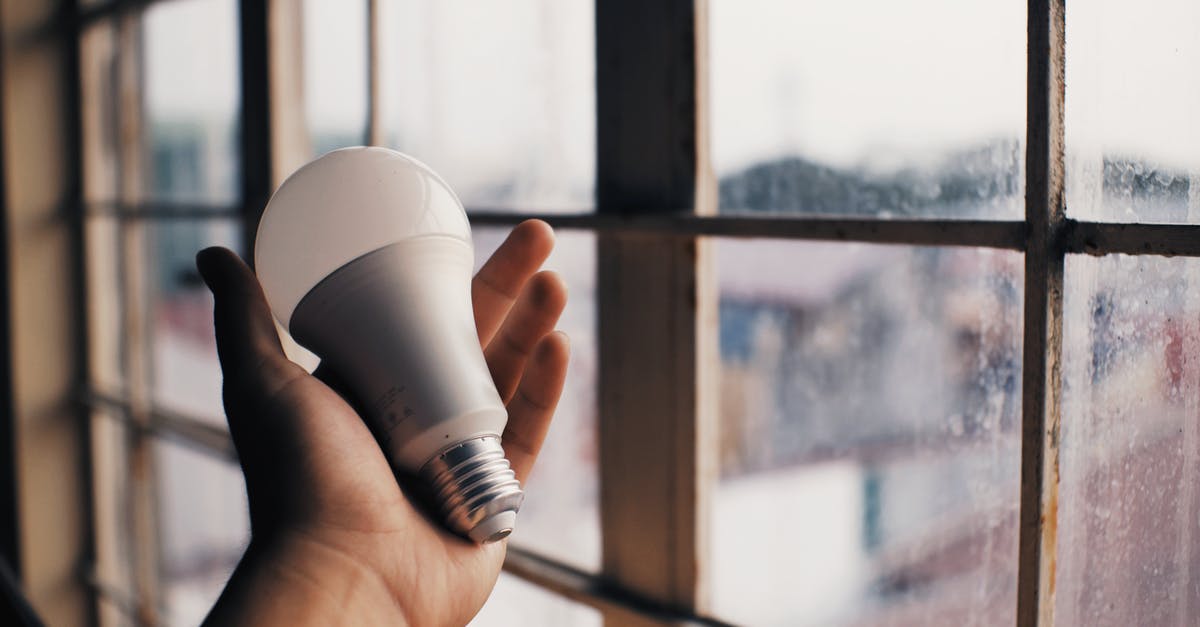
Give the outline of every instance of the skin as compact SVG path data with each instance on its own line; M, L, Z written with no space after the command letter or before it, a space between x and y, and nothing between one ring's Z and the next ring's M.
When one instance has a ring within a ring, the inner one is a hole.
M497 581L507 542L478 546L452 534L433 521L401 485L350 399L343 397L333 375L320 369L311 375L286 358L261 289L251 270L229 249L209 248L197 255L197 266L215 298L214 314L218 351L225 379L224 400L229 426L246 479L253 539L205 625L464 625L479 611ZM566 302L566 286L555 273L538 270L554 246L553 232L543 221L528 221L517 226L472 281L472 298L480 341L495 383L510 412L502 442L518 478L524 483L537 457L563 386L569 351L566 335L553 330Z

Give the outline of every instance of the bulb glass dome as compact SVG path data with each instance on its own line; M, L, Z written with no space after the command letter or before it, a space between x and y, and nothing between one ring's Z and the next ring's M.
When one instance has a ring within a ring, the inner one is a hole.
M426 165L402 153L379 147L355 147L333 151L295 171L280 187L263 212L255 244L255 268L276 318L289 329L293 311L309 290L346 263L391 244L416 237L436 235L454 237L470 245L470 227L462 204L446 183Z

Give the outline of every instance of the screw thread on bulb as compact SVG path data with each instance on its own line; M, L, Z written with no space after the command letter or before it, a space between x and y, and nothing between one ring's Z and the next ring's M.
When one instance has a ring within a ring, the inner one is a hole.
M512 532L516 514L524 498L523 490L504 454L499 438L495 436L484 436L461 442L446 450L425 464L420 472L431 486L443 517L451 529L479 543L489 543L503 539Z

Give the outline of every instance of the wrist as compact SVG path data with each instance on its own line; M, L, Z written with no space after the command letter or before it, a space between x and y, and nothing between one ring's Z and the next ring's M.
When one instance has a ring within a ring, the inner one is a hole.
M381 576L342 551L303 532L292 532L268 540L254 539L251 543L213 610L205 622L214 625L408 625L405 614Z

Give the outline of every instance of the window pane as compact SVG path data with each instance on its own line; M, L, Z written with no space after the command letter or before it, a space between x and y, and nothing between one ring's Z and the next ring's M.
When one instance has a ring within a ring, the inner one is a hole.
M1063 624L1115 625L1128 624L1192 624L1200 613L1200 589L1196 584L1200 570L1200 497L1196 480L1200 472L1200 372L1195 358L1200 352L1200 260L1117 256L1103 257L1072 256L1067 258L1064 327L1064 394L1061 445L1056 620Z
M841 624L1006 624L1014 622L1020 439L1021 255L1015 252L770 241L717 240L715 250L720 296L721 413L720 480L713 495L711 584L715 614L738 623L780 625Z
M303 10L304 70L305 104L313 157L340 147L363 145L365 139L367 112L367 29L366 0L305 0Z
M193 625L199 624L218 597L249 541L249 523L245 489L241 473L236 465L166 441L156 441L154 445L158 481L159 519L162 547L162 574L167 612L170 624Z
M86 251L86 279L88 286L86 307L88 338L89 384L98 391L112 395L125 386L123 321L124 307L121 288L119 259L120 243L120 224L115 218L91 216L87 219L85 225Z
M1067 67L1066 128L1068 213L1073 217L1120 222L1200 222L1200 120L1200 36L1200 5L1191 0L1154 0L1132 3L1119 0L1091 0L1069 3L1066 17Z
M590 607L572 602L507 573L502 573L491 596L478 615L468 624L474 627L504 627L516 625L531 627L599 627L603 624L601 612Z
M153 5L146 10L144 18L145 193L149 199L221 205L236 202L240 195L239 179L240 171L238 124L240 120L237 10L234 0L179 0Z
M570 288L568 303L558 325L570 338L571 354L564 392L537 464L526 485L527 493L511 543L584 569L595 571L600 567L600 548L596 422L597 408L596 386L597 366L595 281L595 235L587 232L559 231L554 252L545 267L559 272ZM503 240L509 229L475 228L476 266L480 266Z
M406 0L384 4L383 72L382 94L388 144L419 158L443 175L469 207L546 212L579 212L592 208L595 161L594 21L591 0L523 0L500 3L476 0L428 1Z
M147 272L150 337L153 399L156 404L188 415L207 419L220 426L225 424L221 392L222 379L213 330L213 300L195 268L195 253L208 246L221 245L237 250L240 246L239 224L235 220L157 222L145 230L149 265Z
M134 590L132 561L137 540L132 530L132 520L128 506L130 497L131 469L128 453L129 443L129 431L121 413L111 408L100 408L92 411L90 424L91 500L95 553L94 576L103 589L117 591L128 597L130 591ZM114 604L102 604L98 609L99 625L120 625L126 623L124 610Z
M720 184L720 210L907 217L1017 219L1022 215L1025 90L1026 15L1024 3L945 0L859 0L835 3L796 2L791 0L712 0L709 13L713 162Z
M116 198L119 172L119 131L116 122L119 109L118 94L117 53L118 49L117 30L113 20L106 20L92 25L80 34L80 120L82 136L81 154L84 200L91 205L109 202Z

